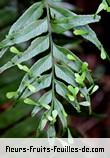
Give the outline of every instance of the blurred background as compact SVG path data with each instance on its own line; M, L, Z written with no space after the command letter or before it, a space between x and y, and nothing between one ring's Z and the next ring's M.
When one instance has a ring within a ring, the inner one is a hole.
M92 105L93 113L90 117L87 110L83 108L81 114L77 114L74 110L71 114L71 109L67 109L70 116L68 119L71 130L73 137L110 137L110 61L104 61L100 59L100 53L98 49L91 43L86 41L79 37L74 39L60 39L61 43L65 45L76 53L83 61L87 61L89 63L89 67L92 71L95 81L100 87L98 91L92 96ZM15 67L7 71L0 75L0 137L36 137L36 129L38 125L39 119L35 117L31 118L31 112L34 106L28 106L22 103L18 103L20 104L15 106L17 107L12 108L12 102L7 99L5 94L9 91L13 91L17 89L20 82L24 74L24 73L20 71ZM38 0L0 0L0 42L4 38L8 31L10 27L23 12L32 4ZM100 22L95 24L90 25L96 32L98 37L104 46L110 57L110 13L103 12L100 13L102 17ZM65 0L69 3L65 5L69 7L69 8L80 14L94 14L102 0ZM10 54L6 53L0 61L0 66L11 58ZM28 43L19 46L21 50L27 47ZM34 63L31 60L28 64ZM70 43L72 44L67 44Z

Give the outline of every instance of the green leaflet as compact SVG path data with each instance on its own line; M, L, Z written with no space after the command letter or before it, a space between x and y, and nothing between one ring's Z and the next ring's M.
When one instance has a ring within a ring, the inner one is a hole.
M104 10L108 11L109 9L109 7L106 1L107 0L103 0L101 4L99 6L97 10L95 15L99 14L102 10Z
M66 85L61 82L56 81L56 89L57 93L67 100L68 101L69 101L67 95L68 97L69 91L66 86ZM85 97L86 101L88 101L91 105L90 100L90 99L88 91L86 87L82 88L79 88L81 94ZM77 102L77 100L74 99L75 102L76 100L76 102L72 103L70 101L70 105L71 104L76 108L77 111L81 110L79 108L79 106Z
M66 97L69 91L68 90L65 84L59 81L56 81L56 85L55 83L56 88L56 92L64 98L67 99L67 97Z
M53 125L53 122L52 124L50 120L53 118L49 115L51 115L51 111L49 110L50 111L45 111L41 117L39 125L37 129L37 132L39 136L39 132L43 131L47 124L48 122L48 127L51 125Z
M73 15L73 20L69 20L66 18L58 20L54 21L56 22L53 21L52 26L53 31L57 33L62 33L75 27L87 25L87 24L92 23L98 22L100 19L100 17L98 17L94 18L94 15L84 15L86 16L82 15L78 15L78 17L76 14L74 17Z
M51 77L52 79L51 75L44 75L40 78L41 82L39 83L37 79L35 79L37 80L30 84L32 85L32 86L36 88L34 92L35 93L50 86L51 84ZM21 97L22 99L23 97L23 99L28 97L33 94L32 90L31 92L29 88L28 90L28 86L23 93ZM18 92L19 94L19 91Z
M8 62L0 68L0 72L6 71L5 70L10 68L20 63L28 60L39 54L43 52L49 48L49 40L48 36L42 36L44 37L40 37L36 39L33 41L28 49L19 55L14 56L11 60L11 61Z
M3 47L11 46L15 44L19 44L20 43L25 42L37 36L43 34L41 33L47 32L47 26L48 28L47 24L47 20L46 18L42 20L38 20L37 22L37 20L27 25L23 28L21 29L17 32L12 33L7 35L6 39L1 42L0 44L0 48L5 48Z
M60 65L56 65L55 68L55 72L57 77L67 82L67 83L72 85L75 86L77 85L75 81L74 74L68 67Z
M53 48L53 52L54 56L58 61L59 63L63 64L64 67L65 65L65 69L69 68L73 70L73 73L74 71L77 72L81 71L83 63L84 62L80 62L82 61L74 54L70 51L62 47L54 45ZM87 71L87 75L86 76L89 82L92 83L93 83L93 81L91 75L89 71ZM68 59L68 55L72 56L74 59L76 59L76 60L72 60ZM73 75L72 73L71 75Z
M68 95L69 91L64 83L57 81L56 82L56 92L65 99L66 99L68 103L72 105L77 111L78 112L80 112L80 107L77 101L78 100L74 100L74 102L70 100L69 101Z
M42 96L41 97L39 100L40 104L45 104L43 103L47 104L51 103L52 99L52 93L53 92L49 91Z
M107 6L103 3L101 3L98 8L96 14L99 14L102 10L106 10L108 6Z
M78 26L82 25L85 25L82 23L86 23L87 24L96 22L100 20L100 16L93 17L95 16L93 15L78 15L74 13L68 9L63 9L65 8L60 7L57 5L50 3L49 4L51 8L50 9L51 12L50 12L53 19L56 17L56 22L58 19L58 23L62 23L63 22L67 23L67 21L69 26L69 19L71 20L73 17L73 21L76 20L76 22L76 23L75 22L74 23L75 26L76 24L77 23ZM74 19L75 17L76 19ZM80 25L79 25L79 24L80 23ZM60 30L60 27L59 28Z
M55 58L60 62L60 61L63 62L69 66L69 67L75 71L79 71L82 63L81 64L81 60L74 54L70 51L62 47L55 45L53 47L53 53ZM67 56L68 54L72 55L76 60L74 61L69 60Z
M14 23L9 32L9 34L12 34L14 32L18 32L25 27L25 26L30 24L34 22L32 21L35 21L40 18L43 13L43 3L42 2L38 2L34 4L19 18L15 23Z
M54 32L58 33L62 33L68 30L73 28L74 27L82 26L86 25L90 23L98 22L100 19L100 17L98 16L93 17L95 16L93 15L79 15L73 13L73 12L66 10L68 9L63 9L57 6L50 4L51 8L52 8L51 11L51 15L54 17L52 18L56 17L56 19L52 21L52 28Z
M87 25L83 26L75 27L75 29L80 29L85 31L89 33L88 34L82 35L82 37L91 42L100 50L101 46L101 42L99 41L95 32Z
M58 115L62 124L63 128L64 131L67 127L67 118L65 117L68 117L64 114L66 113L64 109L62 104L55 98L54 101L54 108L58 111Z
M82 87L84 88L80 88L80 91L81 93L85 98L88 102L90 102L90 98L88 90L86 87Z
M109 58L109 57L106 52L104 48L103 47L103 46L100 41L99 41L97 36L95 32L87 25L84 26L76 27L76 29L80 29L88 32L88 34L82 35L82 37L91 42L101 51L101 57L103 60L107 58Z
M49 48L49 37L47 36L41 36L43 37L39 37L32 42L30 46L19 58L17 62L18 63L20 63L30 59L39 54L43 52ZM13 60L15 63L14 59Z
M98 47L100 51L100 49L102 44L100 42L97 37L95 33L87 24L89 24L90 20L91 17L91 23L96 22L100 20L100 17L96 17L95 15L95 19L93 14L92 16L90 15L87 16L86 14L85 18L84 15L81 15L81 17L78 15L78 18L76 18L76 23L74 18L73 22L74 21L73 23L75 24L72 24L72 27L70 23L69 25L69 22L68 17L69 19L73 16L77 16L77 15L72 13L73 12L70 12L66 9L61 9L57 6L52 6L51 4L51 7L53 7L51 11L54 13L51 13L55 15L53 16L56 16L59 20L59 16L61 21L60 23L58 20L58 24L54 24L52 23L53 32L54 30L57 33L61 33L67 31L67 30L72 28L74 27L76 29L81 30L85 32L87 32L87 34L83 34L82 36L86 39L90 41ZM62 17L62 21L61 19ZM84 18L84 20L82 19Z
M44 107L41 105L45 103L45 104L49 104L52 100L52 92L50 91L46 93L39 98L39 103L37 99L36 101L38 105L36 105L32 112L32 116L34 116L39 112L42 110L43 110Z
M18 89L18 92L21 93L22 93L22 92L25 88L25 83L24 85L25 82L30 83L34 80L37 79L38 79L39 82L40 80L40 75L44 72L48 70L52 67L52 62L51 57L52 56L48 55L44 57L39 60L31 67L30 71L32 75L32 78L29 78L29 74L26 74L23 79Z

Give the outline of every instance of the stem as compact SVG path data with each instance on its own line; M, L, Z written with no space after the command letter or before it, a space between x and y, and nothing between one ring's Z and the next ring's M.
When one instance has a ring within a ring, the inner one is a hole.
M50 46L50 50L52 58L52 98L54 98L55 92L54 90L55 86L55 81L54 83L55 79L55 75L54 72L55 74L55 69L54 64L55 64L54 60L53 49L53 44L52 33L51 24L50 13L49 9L48 0L45 0L45 4L47 13L47 17L48 27L49 38ZM53 99L52 100L52 109L54 105Z

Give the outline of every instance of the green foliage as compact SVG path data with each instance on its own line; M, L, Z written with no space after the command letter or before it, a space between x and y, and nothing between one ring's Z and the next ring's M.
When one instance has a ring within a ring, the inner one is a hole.
M6 94L9 99L13 99L17 102L18 100L22 100L26 103L28 107L32 105L33 106L32 115L33 117L40 113L42 114L40 120L38 127L36 127L37 131L37 137L46 127L47 133L47 137L56 137L55 123L60 120L62 127L63 135L67 130L69 138L71 135L70 131L68 128L67 118L67 114L64 108L64 103L60 100L64 99L67 103L67 106L71 106L79 112L81 111L81 106L87 106L91 110L91 102L90 95L97 90L96 85L94 88L94 82L89 71L87 63L81 61L74 53L67 49L56 44L53 38L53 33L58 34L63 34L67 31L71 29L74 35L79 35L95 44L97 48L101 51L101 55L102 59L106 59L106 53L102 45L98 39L95 33L89 26L90 23L94 23L100 21L100 16L96 15L78 15L74 13L68 9L64 9L60 7L55 3L44 0L32 5L12 26L8 34L4 40L0 44L0 58L2 58L8 50L14 55L11 59L0 67L0 73L1 73L10 68L16 66L21 70L25 71L25 74L16 92L9 92ZM32 41L29 47L23 52L20 51L14 46L17 45L31 40ZM37 60L30 68L23 64L22 63L31 59L36 56ZM27 120L26 125L34 120L29 119L31 120ZM32 99L33 93L37 96ZM45 12L46 9L46 13L45 17L43 16Z
M103 10L108 11L106 12L110 12L109 2L110 4L109 0L102 0L102 2L99 6L97 10L96 14L98 14Z

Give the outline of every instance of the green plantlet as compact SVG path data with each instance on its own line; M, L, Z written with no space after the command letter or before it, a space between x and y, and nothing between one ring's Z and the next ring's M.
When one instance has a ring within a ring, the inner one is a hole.
M28 73L30 72L30 69L25 65L24 64L22 70Z
M85 71L84 73L83 71L82 75L80 75L77 73L75 73L75 77L77 78L75 78L76 82L82 86L84 86L84 82L86 75Z
M84 72L88 70L88 64L89 63L85 62L82 64L81 71Z
M48 110L50 109L50 106L46 104L41 104L41 106Z
M72 55L68 54L67 57L69 60L74 61L77 59Z
M79 88L77 87L73 88L70 84L68 87L68 90L72 93L75 98L78 93L79 91Z
M48 119L51 123L53 121L53 117L51 116L47 116Z
M79 29L81 30L74 30L73 34L74 32L74 35L87 35L89 33L87 31L83 30Z
M73 102L75 99L75 97L69 94L67 94L69 100Z
M28 104L29 105L36 105L37 103L31 99L30 98L26 98L24 101L24 103Z
M96 14L99 14L102 10L106 10L107 11L109 7L106 1L107 0L103 0L103 1L99 6L97 10Z
M6 95L7 98L10 99L14 98L17 94L17 92L8 92Z
M12 46L10 49L10 52L15 54L20 55L21 53L16 47Z
M74 93L74 89L73 86L69 85L68 88L68 90L72 93Z
M18 67L21 71L23 68L24 67L20 64L17 64Z
M33 85L29 84L27 86L30 91L34 93L36 92L36 89Z
M30 69L25 65L17 64L17 65L19 69L24 71L28 73L30 72Z

